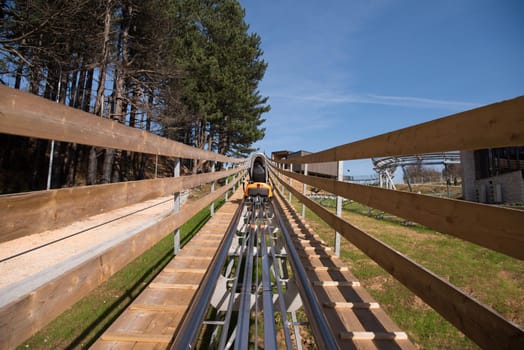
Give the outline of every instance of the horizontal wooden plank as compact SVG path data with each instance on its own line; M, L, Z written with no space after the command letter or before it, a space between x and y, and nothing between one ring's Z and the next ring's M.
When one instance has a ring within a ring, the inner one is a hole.
M391 190L375 187L355 184L311 176L275 169L285 175L304 183L383 211L426 226L436 230L505 254L524 261L524 236L522 232L522 226L524 222L524 211L465 201L435 197L408 192Z
M188 189L226 177L242 171L244 167L239 167L223 171L187 176L135 181L110 184L77 187L0 196L0 216L4 222L0 228L0 242L4 242L31 234L59 228L93 215L99 214L147 200L168 195Z
M211 256L207 256L189 255L178 255L177 258L178 260L182 259L193 260L212 260L212 258Z
M491 349L499 348L510 349L524 348L524 330L512 322L507 320L495 311L466 294L451 284L397 251L322 207L296 190L276 176L272 176L274 181L279 181L289 191L332 228L353 244L424 301L482 348Z
M140 310L149 311L178 312L182 312L186 310L187 309L187 305L171 305L149 304L142 304L134 303L128 307L131 310Z
M66 273L42 286L25 296L5 306L0 309L0 349L11 349L45 326L49 322L106 280L114 273L119 270L159 241L167 234L172 231L176 224L170 216L154 225L144 229L143 231L113 247L100 255L72 269ZM122 254L123 250L127 254Z
M192 284L172 283L150 283L148 288L159 289L182 289L182 290L186 289L195 290L197 289L199 285L197 284Z
M0 85L0 132L9 134L62 141L108 148L173 157L237 163L246 161L246 159L231 158L212 152L199 149L155 135L143 130L129 127L115 121L107 119L42 98L38 96Z
M175 268L164 268L163 272L170 273L186 273L184 272L199 274L204 274L206 271L206 269L192 268L186 268L179 267Z
M333 255L323 254L302 253L301 252L298 256L307 259L329 259L333 257Z
M338 309L379 309L380 307L378 303L374 302L327 302L323 304L326 307Z
M420 154L464 150L473 150L477 149L524 145L524 95L513 99L492 104L413 126L362 140L345 144L301 157L294 158L281 162L297 164L329 162L333 161Z
M301 250L308 251L316 251L318 248L318 250L327 251L331 251L334 250L330 247L326 247L321 245L313 246L305 246L299 245Z
M102 340L106 341L123 342L128 342L151 343L163 343L167 345L173 338L169 335L144 333L142 334L133 334L111 333L107 332L102 336Z
M356 281L334 281L331 280L327 281L312 281L312 285L314 286L329 287L358 287L360 286L360 282Z
M409 338L405 332L366 332L341 332L339 336L343 339L360 340L406 340Z
M307 265L306 270L315 271L323 271L336 272L349 271L348 267L344 266L326 267L328 266L308 266Z

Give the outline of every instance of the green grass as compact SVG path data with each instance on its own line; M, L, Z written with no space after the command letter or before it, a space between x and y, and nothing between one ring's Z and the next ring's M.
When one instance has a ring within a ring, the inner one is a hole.
M118 272L88 295L63 313L32 337L20 345L17 349L87 349L103 332L140 293L173 257L173 235L169 234L158 243ZM187 243L209 219L209 207L198 213L181 227L181 245ZM224 199L215 201L215 210L224 203Z
M357 203L352 203L343 209L343 217L363 230L399 251L453 284L486 305L490 306L505 317L521 325L524 324L524 262L429 229L420 225L406 226L402 224L402 219L386 215L384 220L367 215L367 208ZM341 258L350 268L352 272L368 291L382 306L391 318L405 331L409 334L411 340L422 349L479 349L476 345L457 330L453 326L359 250L343 238L341 246ZM334 242L334 231L307 209L306 218L316 232L331 246ZM301 211L301 205L294 201L295 208ZM324 204L331 208L331 203L324 200Z

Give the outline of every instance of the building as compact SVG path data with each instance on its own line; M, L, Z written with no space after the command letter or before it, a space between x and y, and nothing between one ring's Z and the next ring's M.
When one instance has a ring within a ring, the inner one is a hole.
M524 146L518 147L509 147L477 150L473 151L461 151L461 159L463 170L463 175L462 190L464 199L484 203L524 203Z
M336 178L337 176L337 168L338 170L337 162L327 162L323 163L316 163L308 164L308 174L321 177ZM272 152L272 160L276 161L301 157L312 153L301 150L296 152L282 151ZM303 164L291 164L292 168L291 170L298 173L304 173L305 165Z

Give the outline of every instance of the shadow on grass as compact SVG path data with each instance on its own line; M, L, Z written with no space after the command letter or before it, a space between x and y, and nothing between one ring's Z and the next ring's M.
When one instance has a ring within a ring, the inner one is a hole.
M99 316L76 337L65 349L89 348L103 333L120 315L132 302L147 286L149 282L157 276L173 257L173 251L170 249L162 256L143 273L141 277L116 300ZM104 325L99 330L95 331L100 325Z
M172 247L170 248L145 271L133 285L126 289L122 295L105 309L103 313L94 320L64 349L70 350L80 348L88 348L95 343L98 338L108 329L133 301L147 286L163 269L171 260L174 256ZM208 209L204 209L182 226L181 231L188 230L187 232L182 232L181 243L181 247L185 246L200 230L207 222L211 217ZM220 200L214 203L217 210L225 203ZM151 254L153 247L144 254ZM171 232L168 236L172 236Z

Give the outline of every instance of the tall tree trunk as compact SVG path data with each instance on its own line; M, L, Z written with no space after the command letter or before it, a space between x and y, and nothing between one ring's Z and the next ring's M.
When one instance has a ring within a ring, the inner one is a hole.
M82 109L83 98L85 87L87 71L83 68L83 59L79 59L78 71L74 71L71 75L70 106L78 109ZM76 143L71 143L67 145L66 154L65 177L64 182L66 187L74 187L76 175L76 170L78 162L79 148Z
M97 91L97 95L95 103L94 114L102 117L103 112L104 92L105 88L106 72L108 64L109 59L110 45L111 42L110 37L111 19L112 5L112 0L106 0L105 14L104 19L104 27L103 40L101 60L99 67L99 75Z
M89 185L96 184L97 176L97 153L95 147L90 147L89 153L88 164L87 178L86 181L87 185Z
M145 178L146 170L146 166L148 158L149 158L147 154L136 154L139 160L139 164L138 173L137 179L143 179ZM145 120L145 130L149 132L151 129L151 123L152 123L150 110L148 113L144 113L142 119L142 123L140 124L144 125L144 118ZM151 93L148 98L148 103L151 105L153 101L153 97Z
M16 72L14 88L16 89L20 89L21 81L23 72L24 64L23 60L20 59L18 63L17 69Z
M119 38L119 45L121 57L120 69L115 69L114 96L113 104L114 108L111 118L122 124L125 117L123 106L124 98L124 90L128 67L128 36L134 9L131 2L124 2L123 7L123 12L122 23ZM116 182L120 181L120 170L121 150L116 149L112 149L106 151L107 163L107 170L104 166L104 175L108 175L111 176L111 181Z
M105 5L104 27L102 51L102 58L99 67L99 75L97 91L97 95L95 103L94 114L102 117L103 109L104 96L106 73L109 57L110 33L112 4L112 0L106 0ZM97 151L94 146L90 148L89 157L89 162L88 169L87 184L90 185L97 183L97 177L96 177L98 165L97 158Z
M66 176L65 183L67 187L73 187L75 183L76 172L78 156L78 152L79 146L75 143L69 143L67 150L67 156L68 162L67 160L68 167L66 172Z
M130 97L124 105L123 109L127 114L127 109L130 109L129 113L129 117L128 126L132 127L136 127L137 103L137 96L136 87L130 79L126 79L126 86L125 90L129 92L131 95ZM133 154L124 150L121 154L120 167L120 180L126 182L124 181L129 181L130 163L130 158Z
M82 83L83 88L81 105L81 109L87 112L90 112L92 88L94 77L94 69L89 69L85 72L86 76L85 81L85 87Z
M79 108L79 99L78 95L80 90L79 83L79 73L81 76L81 72L73 72L72 71L70 80L71 82L71 86L69 94L70 95L69 102L69 106L75 108Z

